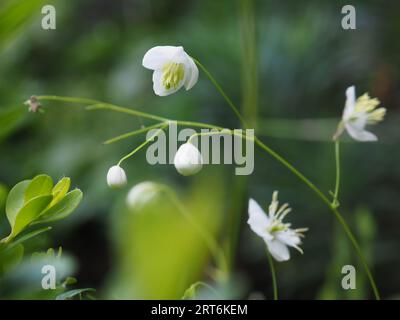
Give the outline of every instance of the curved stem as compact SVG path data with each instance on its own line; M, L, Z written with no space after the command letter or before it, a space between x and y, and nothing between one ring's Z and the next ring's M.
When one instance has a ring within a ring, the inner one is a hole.
M107 140L102 143L104 144L110 144L121 140L147 132L153 129L155 129L161 127L165 125L165 122L161 122L154 125L142 128L138 130L133 131L123 134Z
M219 84L208 70L196 59L192 57L192 58L195 62L206 75L219 92L227 102L230 107L238 118L244 127L247 127L246 121L239 111L239 110L232 101Z
M294 174L311 189L315 192L318 196L329 208L334 214L342 226L353 245L355 250L361 261L367 274L376 299L380 301L380 295L371 272L357 241L344 219L334 205L333 207L327 196L313 183L307 178L284 158L272 149L266 145L255 136L255 143L261 148L272 156L282 164ZM232 109L238 117L242 124L247 125L237 108L232 101L226 94L220 85L206 68L195 59L196 64L200 67Z
M153 141L153 140L157 135L163 131L163 129L168 125L165 125L161 127L154 135L147 139L141 144L131 152L120 159L117 165L120 166L122 163L124 161L132 156L137 152L147 145L149 142Z
M278 290L277 285L276 274L274 266L274 263L271 255L267 249L266 251L270 268L272 280L273 288L273 294L274 300L278 300Z

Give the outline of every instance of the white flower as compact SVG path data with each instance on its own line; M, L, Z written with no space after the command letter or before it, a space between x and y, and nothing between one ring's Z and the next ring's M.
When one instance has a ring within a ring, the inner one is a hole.
M132 187L129 192L127 196L126 201L128 205L131 209L138 209L142 207L153 200L161 189L160 185L154 182L148 181L144 181Z
M284 204L279 209L278 193L276 190L273 194L272 201L269 207L269 211L268 216L254 199L250 199L248 210L249 216L248 223L252 231L262 238L263 238L271 255L278 261L286 261L290 259L290 253L287 245L296 248L299 252L303 253L299 246L301 243L301 238L304 237L303 232L307 231L307 228L295 229L291 229L289 223L283 223L283 219L291 210L288 204Z
M190 143L183 143L179 148L174 158L174 163L175 167L179 173L185 176L194 175L202 169L203 161L201 154L195 146Z
M377 141L377 136L369 131L365 130L366 125L375 124L383 120L386 112L386 108L377 108L380 102L377 98L371 99L367 93L356 99L355 87L353 86L346 89L346 102L342 118L342 123L339 127L338 131L336 135L338 137L343 132L343 124L351 137L359 141Z
M107 181L108 185L112 188L120 188L126 185L127 181L127 178L125 172L120 166L116 165L110 168L107 174Z
M192 88L196 83L198 79L198 68L193 60L184 50L182 46L156 46L147 51L147 52L144 56L142 64L146 68L154 70L153 77L153 88L156 95L165 96L175 93L183 86L188 90Z

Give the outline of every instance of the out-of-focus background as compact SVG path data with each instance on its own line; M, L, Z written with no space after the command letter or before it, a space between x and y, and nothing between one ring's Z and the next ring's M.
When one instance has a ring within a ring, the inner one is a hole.
M276 265L281 299L373 298L364 272L336 221L325 205L300 181L272 158L257 149L254 173L248 177L235 177L233 166L208 165L195 177L181 178L172 165L149 166L143 151L123 164L130 182L127 188L117 191L108 189L105 178L108 168L143 141L143 137L130 138L108 146L101 143L108 138L140 128L143 123L141 119L105 111L85 111L82 107L66 103L45 102L45 114L30 114L22 103L32 95L57 95L92 98L172 118L219 124L225 127L239 127L238 122L222 98L201 72L198 84L192 90L161 98L153 95L151 73L140 65L144 52L156 45L183 45L188 53L207 66L258 131L264 141L286 157L327 193L334 188L334 150L331 138L342 112L345 88L354 84L359 95L366 92L379 98L388 111L385 121L372 129L379 137L379 143L353 143L348 138L342 147L342 173L341 210L357 235L375 276L383 298L399 298L400 290L400 218L398 199L400 189L399 144L400 26L398 1L351 1L356 8L357 30L343 30L341 25L343 1L223 1L105 0L63 1L41 0L2 0L0 6L0 193L4 195L16 182L45 172L55 179L68 175L84 194L83 203L71 217L54 225L53 231L30 243L27 253L61 246L75 260L77 287L95 287L97 297L112 299L125 298L181 298L185 289L198 280L209 282L213 266L209 252L196 231L180 214L172 201L164 196L156 197L150 204L136 210L128 210L124 201L129 187L143 181L153 181L165 184L174 192L191 215L214 235L227 250L234 277L222 294L226 298L272 298L272 284L263 241L250 231L246 223L248 198L252 197L265 207L269 203L273 189L278 189L283 202L289 201L294 209L288 218L295 227L310 227L304 242L304 256L293 251L291 261ZM2 298L36 298L25 279L28 272L21 272L19 280ZM344 291L341 287L341 267L346 264L356 265L358 290ZM57 30L43 30L41 8L46 4L54 4L57 14ZM0 236L9 232L4 213L4 196L0 196ZM239 229L237 244L227 244L225 238Z

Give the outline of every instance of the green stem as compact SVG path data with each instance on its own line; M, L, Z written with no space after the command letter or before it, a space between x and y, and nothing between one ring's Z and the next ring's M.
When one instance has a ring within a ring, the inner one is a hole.
M138 130L132 131L118 136L107 140L102 143L106 144L110 144L121 140L147 132L153 129L155 129L165 125L165 122L161 122L154 125L142 128Z
M168 125L165 125L161 127L154 135L147 139L141 144L131 152L120 159L117 165L120 166L122 163L124 161L132 156L137 152L140 150L153 140L156 136L163 131L163 129Z
M272 280L273 288L273 294L274 300L278 300L278 292L277 283L276 274L274 266L274 263L271 255L267 249L266 253L267 253L268 260L270 268Z
M338 198L339 198L340 180L341 171L340 168L340 144L339 140L335 140L335 155L336 173L335 188L334 195L334 199L332 205L333 206L338 207L339 203Z
M380 296L373 276L355 237L342 216L336 208L331 203L327 196L314 184L292 165L284 158L257 138L255 136L255 143L261 148L277 160L294 174L311 189L315 192L320 199L325 203L334 214L344 229L346 234L352 243L358 256L362 263L367 274L376 299L380 301ZM232 109L237 115L238 109L228 97L222 88L208 70L196 60L195 61L201 68ZM238 118L245 126L245 121L239 112Z
M239 111L239 110L232 101L219 84L207 69L196 59L192 57L192 58L195 62L206 75L219 92L223 97L226 101L235 114L239 119L245 128L246 126L247 128L246 122L244 118Z

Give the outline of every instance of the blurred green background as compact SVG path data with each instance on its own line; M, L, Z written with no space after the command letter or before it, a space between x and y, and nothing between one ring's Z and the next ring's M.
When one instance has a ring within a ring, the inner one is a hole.
M77 267L75 274L79 287L95 287L99 298L180 298L185 290L196 281L208 281L213 271L211 257L201 238L178 212L171 200L160 196L144 209L131 211L125 207L125 198L129 188L116 192L106 186L106 174L109 167L144 140L141 136L105 146L101 143L110 137L139 128L144 123L140 119L104 111L87 111L76 105L46 102L44 114L30 114L22 103L32 95L56 95L92 98L172 118L205 122L235 128L240 126L226 104L202 73L194 89L162 98L152 92L151 72L141 66L143 54L154 45L183 45L188 53L207 66L263 137L263 141L284 155L326 192L334 188L334 148L330 140L343 109L345 88L355 84L359 95L367 91L380 99L388 111L386 120L372 130L381 138L378 143L353 143L348 138L342 147L342 171L341 210L355 231L372 268L383 298L400 298L400 255L400 217L397 200L400 190L399 143L400 21L397 16L400 9L399 1L351 1L357 11L357 29L345 31L341 27L343 1L307 1L193 0L181 1L145 0L97 1L3 0L0 4L0 204L4 213L3 194L19 181L43 172L57 179L66 175L84 192L83 202L76 212L66 220L58 223L50 233L31 243L26 253L60 246L75 260ZM169 186L196 219L226 246L226 235L240 226L239 240L228 249L234 277L229 286L221 290L223 298L272 297L272 285L263 242L248 230L246 204L250 196L266 206L274 189L280 190L280 200L290 202L294 210L289 219L295 227L310 227L304 242L304 257L293 251L291 262L277 264L280 297L287 299L372 298L371 290L347 240L328 209L312 192L272 158L257 150L254 173L248 177L236 177L232 166L206 165L198 175L188 178L180 177L172 165L152 166L147 164L144 151L124 163L130 186L146 180L156 181ZM357 290L346 292L341 289L341 267L345 264L357 265ZM41 7L52 3L57 9L57 30L41 29ZM12 293L0 297L31 298L22 282ZM0 235L8 233L5 215L0 214Z

